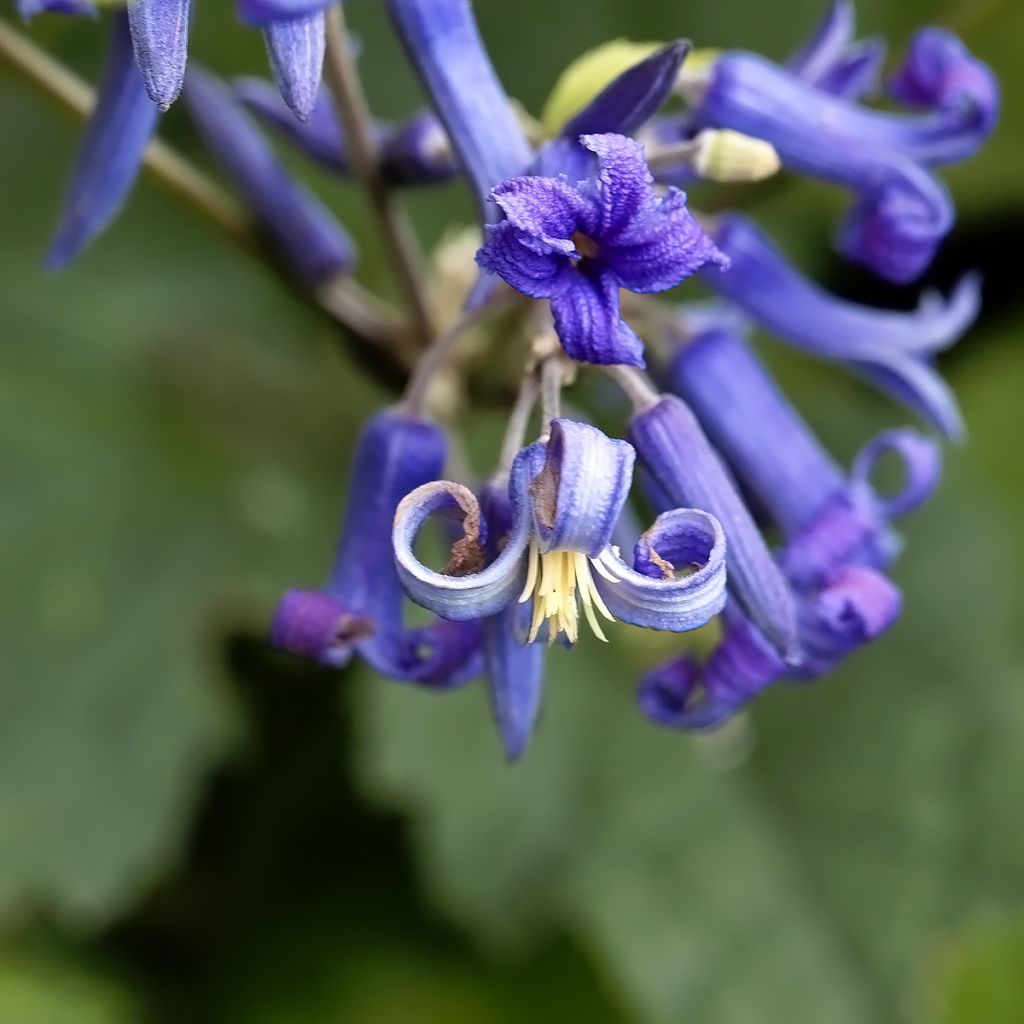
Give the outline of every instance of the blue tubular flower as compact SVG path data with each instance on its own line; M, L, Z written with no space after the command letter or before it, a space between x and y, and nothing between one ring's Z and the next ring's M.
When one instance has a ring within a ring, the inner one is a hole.
M259 78L245 77L233 80L233 90L238 99L261 119L283 134L305 153L329 169L343 173L349 173L349 161L336 114L327 95L321 91L305 122L297 121L271 84ZM426 184L448 180L456 174L456 168L448 141L435 114L423 112L397 125L378 124L382 155L382 174L389 185L398 186Z
M178 96L182 87L186 68L190 11L190 0L130 0L126 6L135 56L149 96L161 111L166 111Z
M499 82L482 43L469 0L388 0L388 7L396 28L443 124L455 152L474 189L484 221L490 215L487 202L491 189L501 181L524 173L532 160L532 151L518 123L510 103Z
M156 128L159 112L149 98L133 57L127 17L122 11L114 16L109 54L95 109L90 118L75 166L60 222L46 260L48 268L55 270L64 267L114 219L137 178L146 148Z
M716 243L731 261L729 273L706 275L707 283L746 312L766 330L813 354L843 360L954 439L962 437L963 426L956 400L930 361L934 354L954 343L975 319L980 303L979 279L971 274L962 279L946 304L933 294L925 295L918 310L911 313L877 310L833 297L791 267L752 222L735 213L721 219L713 232Z
M795 604L789 585L773 559L744 502L690 409L676 396L663 396L655 405L631 417L629 434L647 471L670 506L696 506L707 510L720 520L728 543L729 589L788 662L799 658Z
M309 117L319 94L326 44L325 17L322 11L304 16L271 22L264 28L264 36L273 73L281 95L288 107L301 122Z
M356 653L381 673L400 680L440 686L461 683L479 672L480 631L475 624L440 621L426 628L407 629L403 623L404 598L391 555L391 519L402 495L441 474L446 448L443 431L430 424L389 410L376 415L366 426L357 445L342 533L330 579L324 591L291 590L281 601L272 626L271 641L276 647L330 666L342 666Z
M662 515L636 545L631 569L610 545L611 535L629 491L634 459L632 446L610 439L592 426L564 419L552 421L550 442L539 442L520 452L513 465L509 482L511 523L499 555L484 565L481 512L472 491L448 481L425 485L407 496L396 512L393 539L398 572L411 599L448 619L463 621L501 614L512 605L533 601L527 642L534 642L545 630L550 642L562 634L573 644L578 638L580 607L596 636L604 638L596 613L648 628L681 632L700 627L721 610L725 595L724 537L716 519L704 512L679 508ZM412 551L416 536L428 518L439 511L462 517L464 532L445 571L438 572L423 565ZM699 566L692 575L676 578L675 566Z
M665 291L711 262L721 267L727 263L686 207L685 194L673 189L663 198L657 198L640 143L619 135L582 136L581 143L597 157L596 180L571 184L563 177L524 176L506 181L491 193L507 219L488 228L487 238L476 259L483 269L497 274L527 296L550 299L556 330L568 355L592 363L644 365L642 342L620 317L619 288L643 293Z
M679 728L706 728L717 725L777 680L784 678L811 679L830 671L852 651L874 640L894 622L902 606L899 591L881 572L898 552L898 542L890 527L890 519L913 509L931 493L941 473L937 446L910 431L889 431L863 448L848 479L838 469L740 337L725 329L704 331L680 348L670 368L671 385L692 401L708 433L745 488L781 530L785 542L778 560L798 596L799 641L803 657L798 668L785 665L759 630L737 607L726 608L726 630L718 647L702 666L688 655L645 676L638 693L642 709L656 721ZM877 460L887 452L897 453L904 463L905 487L892 497L878 494L870 482Z
M291 178L244 111L234 100L229 89L214 76L193 67L187 76L185 95L191 115L207 146L240 188L253 212L276 246L287 265L300 280L313 285L352 267L355 257L352 244L343 229L320 202Z
M668 370L669 385L690 402L708 436L735 473L744 489L781 530L785 543L780 559L791 581L800 588L815 586L852 561L884 569L899 549L888 520L911 510L927 498L939 480L941 468L937 445L910 431L887 431L869 443L857 458L849 478L835 464L742 338L730 330L712 329L701 332L679 349ZM892 496L877 495L870 481L877 461L886 453L896 454L904 464L904 490Z
M802 80L794 73L752 54L738 52L726 54L713 66L694 115L701 126L733 129L772 143L786 167L846 185L859 195L840 237L842 251L893 281L908 281L921 274L953 222L952 204L944 187L923 166L960 159L974 152L993 130L999 95L992 75L944 33L917 37L904 76L909 84L903 93L930 97L936 112L915 118L872 111Z

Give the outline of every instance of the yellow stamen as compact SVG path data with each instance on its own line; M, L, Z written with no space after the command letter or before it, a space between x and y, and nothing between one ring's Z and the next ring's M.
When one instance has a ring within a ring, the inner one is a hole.
M594 609L610 621L615 621L598 592L591 570L592 566L605 578L612 582L616 580L597 559L591 559L583 553L565 550L541 551L535 538L530 544L526 583L519 599L520 603L533 599L533 611L528 642L534 642L546 621L548 626L550 644L563 633L572 644L578 642L580 605L593 633L601 640L607 642Z

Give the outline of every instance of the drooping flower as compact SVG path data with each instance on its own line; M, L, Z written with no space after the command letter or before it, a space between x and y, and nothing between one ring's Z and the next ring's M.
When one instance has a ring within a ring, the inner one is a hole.
M717 650L702 664L688 655L647 675L640 686L640 701L646 713L659 722L681 728L706 728L722 722L768 686L781 678L810 679L822 675L857 648L877 638L896 618L902 605L899 591L884 574L900 548L890 520L913 509L930 495L940 476L937 446L911 431L889 431L872 440L859 454L849 475L843 473L816 439L741 338L732 329L705 329L681 346L669 369L670 385L691 402L705 430L756 505L781 532L784 543L776 558L797 598L798 637L802 656L797 666L786 665L759 628L739 606L728 606L725 617L726 628ZM897 494L880 494L871 482L877 461L889 452L903 460L905 483Z
M126 6L135 56L149 96L161 111L166 111L177 98L183 85L187 60L188 38L190 19L190 0L129 0Z
M508 485L511 523L498 557L484 564L485 528L477 499L467 487L445 480L427 484L407 495L395 515L394 546L399 574L407 593L416 602L446 618L459 621L487 618L517 603L531 603L532 610L525 642L564 637L572 644L578 640L581 610L594 634L604 639L597 615L649 628L681 632L699 627L720 610L725 599L724 537L717 520L705 512L679 508L661 515L636 544L631 568L611 545L611 535L629 491L634 460L633 448L627 443L610 439L590 425L565 419L553 420L549 442L538 442L520 452L513 464ZM454 545L451 559L443 572L428 568L413 552L416 536L429 517L440 512L461 518L464 536ZM700 566L693 574L677 579L674 566Z
M377 414L364 429L357 445L340 540L330 578L323 590L291 590L279 604L271 630L271 640L275 647L332 667L342 667L357 653L379 672L391 678L434 686L457 685L480 672L480 632L476 623L439 620L428 627L412 628L404 625L404 597L391 553L391 521L401 498L411 490L441 475L447 450L444 434L438 427L398 412L387 411Z
M907 63L895 78L895 95L932 108L923 116L901 116L870 110L821 85L816 75L784 68L752 53L729 52L714 62L706 76L689 84L695 103L693 112L677 122L681 133L690 135L702 127L729 128L772 143L787 168L848 186L858 197L840 234L841 251L887 278L901 283L916 278L930 263L937 247L953 225L953 206L946 189L927 167L962 159L972 154L994 129L1000 96L993 75L948 33L933 29L919 34L912 42Z
M641 293L666 291L708 264L726 265L726 261L687 209L685 194L673 189L663 198L656 196L641 144L622 135L585 135L579 141L596 156L596 177L573 184L563 177L531 176L509 179L491 193L506 219L488 228L487 240L478 254L478 263L530 297L550 300L556 330L568 356L594 363L644 365L642 342L620 316L619 288Z
M946 304L935 294L925 294L918 310L910 313L874 309L836 298L797 272L749 219L731 213L717 221L711 235L731 261L729 274L706 274L707 283L771 333L811 353L843 361L956 440L962 436L963 427L956 399L933 365L933 355L954 343L972 323L979 307L980 291L978 277L969 274L959 283Z

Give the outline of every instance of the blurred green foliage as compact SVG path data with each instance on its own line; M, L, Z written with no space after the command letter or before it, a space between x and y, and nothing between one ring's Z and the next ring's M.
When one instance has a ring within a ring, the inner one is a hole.
M71 272L51 280L38 269L78 133L18 81L0 76L5 211L0 242L0 512L4 659L0 705L0 1022L114 1024L129 1020L242 1022L579 1020L717 1024L1008 1024L1023 1019L1024 826L1017 789L1024 774L1020 499L1024 312L1014 270L1024 205L1021 165L1024 6L1012 0L862 0L862 30L888 35L897 53L919 22L951 22L1001 74L1007 104L1002 128L982 157L949 173L962 218L935 272L940 285L974 264L988 273L988 313L945 364L973 432L967 449L951 452L940 498L907 525L908 551L897 572L908 606L899 628L820 688L779 688L735 729L697 740L654 730L634 711L631 680L669 649L624 630L610 649L554 652L544 716L530 757L514 769L502 763L480 686L440 698L351 671L339 677L267 654L262 638L271 605L284 586L321 579L330 553L350 445L363 416L387 397L346 358L329 328L271 276L143 181L121 221ZM524 0L476 5L505 85L536 114L565 64L606 39L692 37L698 45L751 46L780 57L803 37L823 5L813 0L785 4ZM840 201L831 189L804 184L768 189L759 213L793 255L834 287L881 302L910 301L839 265L826 244ZM785 354L769 342L764 349L811 421L843 459L874 429L905 417L831 369ZM419 102L379 4L350 0L370 94L381 114L398 114ZM259 37L236 26L228 6L199 5L194 56L228 73L263 67ZM364 204L353 189L304 168L361 241L365 282L391 289ZM96 72L103 34L94 23L40 18L31 33L85 74ZM467 197L455 185L408 198L426 241L471 213ZM473 421L481 466L500 424L493 411ZM167 136L199 157L182 110L166 118Z

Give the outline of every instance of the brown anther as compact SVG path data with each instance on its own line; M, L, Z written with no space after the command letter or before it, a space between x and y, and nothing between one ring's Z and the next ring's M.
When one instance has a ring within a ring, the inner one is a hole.
M664 579L669 580L674 579L675 570L675 566L671 563L660 556L657 551L652 548L650 550L650 561L654 563L661 570Z
M595 240L586 235L581 232L575 232L571 239L582 259L592 259L597 257L600 252L600 246Z

